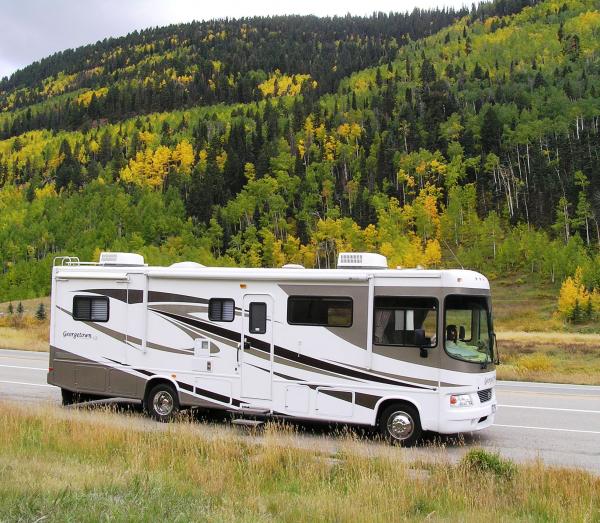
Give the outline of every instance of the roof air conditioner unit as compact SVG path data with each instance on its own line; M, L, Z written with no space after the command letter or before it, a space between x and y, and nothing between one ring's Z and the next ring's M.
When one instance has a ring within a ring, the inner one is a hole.
M183 262L177 262L170 265L171 268L188 269L200 268L204 268L206 266L205 265L194 262L189 261L185 261Z
M387 259L385 256L373 253L340 253L338 256L337 268L344 269L388 269Z
M133 253L111 252L102 252L100 255L99 264L106 266L144 266L145 264L143 256Z

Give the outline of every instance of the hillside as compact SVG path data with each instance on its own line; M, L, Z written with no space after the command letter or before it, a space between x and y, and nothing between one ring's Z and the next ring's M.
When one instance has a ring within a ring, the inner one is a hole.
M177 26L133 35L132 46L116 39L46 59L0 83L0 125L4 138L0 143L0 254L3 271L0 292L5 300L45 295L49 287L48 271L53 255L70 252L90 260L101 249L141 251L151 264L191 258L204 263L274 266L293 261L309 266L331 266L339 249L374 249L387 255L392 265L467 266L485 271L491 278L516 271L557 285L581 266L580 279L589 290L600 286L599 230L600 122L600 13L597 1L540 2L520 10L526 3L500 1L482 5L477 12L321 20L313 18L229 21L221 41L215 35L201 51L212 64L193 72L197 49L185 37L201 27L214 35L218 24ZM180 84L184 75L203 88L179 98L165 76ZM252 37L252 62L237 59L243 26ZM283 39L285 24L297 26L307 38L293 32ZM264 37L270 23L279 28L272 40ZM434 35L415 22L429 18ZM87 74L98 66L102 73Z

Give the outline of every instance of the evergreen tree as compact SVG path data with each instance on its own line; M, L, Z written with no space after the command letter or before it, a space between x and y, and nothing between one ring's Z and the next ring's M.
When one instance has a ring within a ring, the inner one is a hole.
M41 321L45 320L47 316L44 304L40 303L36 311L35 315L37 320Z

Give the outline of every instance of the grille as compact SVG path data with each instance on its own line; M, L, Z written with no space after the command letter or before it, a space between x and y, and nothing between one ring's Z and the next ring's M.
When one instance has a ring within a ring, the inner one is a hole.
M478 394L480 401L480 403L484 403L491 400L492 396L492 389L484 389L486 390L481 390L476 393Z

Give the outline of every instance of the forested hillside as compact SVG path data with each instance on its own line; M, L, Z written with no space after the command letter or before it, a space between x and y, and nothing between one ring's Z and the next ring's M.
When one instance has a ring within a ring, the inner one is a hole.
M291 261L310 266L333 266L338 250L375 250L387 255L392 265L455 266L459 264L497 274L514 271L557 283L576 274L565 314L570 315L575 303L589 301L589 317L600 311L598 247L600 242L600 7L598 1L534 2L500 0L467 12L438 11L356 18L283 17L190 24L147 31L54 55L0 82L0 186L1 295L7 299L47 294L51 257L64 252L90 259L101 249L142 252L152 264L188 258L205 263L275 266Z

